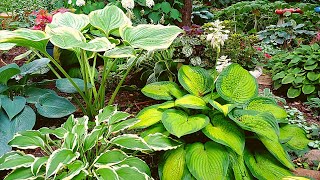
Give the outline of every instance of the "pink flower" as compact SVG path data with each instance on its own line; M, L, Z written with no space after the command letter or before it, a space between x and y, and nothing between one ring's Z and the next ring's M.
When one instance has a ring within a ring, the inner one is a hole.
M254 48L258 51L262 51L262 48L260 47L254 46Z
M58 9L52 12L53 16L54 15L60 12L61 13L69 12L70 10L66 8L62 8Z
M272 56L267 53L265 53L264 56L268 59L272 58Z
M42 27L40 25L36 25L34 26L30 29L37 30L42 30Z

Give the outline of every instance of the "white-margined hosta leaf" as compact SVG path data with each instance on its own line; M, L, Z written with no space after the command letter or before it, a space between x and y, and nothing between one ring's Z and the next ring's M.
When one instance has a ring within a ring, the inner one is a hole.
M117 111L109 118L111 119L107 122L110 124L112 124L120 122L125 120L129 117L132 116L132 115L126 112Z
M193 144L188 145L186 148L186 158L187 166L192 175L197 179L206 180L211 180L213 177L217 180L222 179L222 180L226 177L229 164L229 156L225 148L221 145L210 141L204 144L198 142Z
M151 150L151 149L145 141L145 140L138 136L134 134L126 134L122 135L115 137L110 140L110 143L117 145L121 147L133 150L137 150L144 151Z
M36 157L34 161L31 165L31 171L34 176L37 176L40 171L40 170L44 165L45 164L47 163L48 157L44 156L42 157Z
M193 109L210 109L206 106L206 102L201 98L190 94L188 94L184 96L175 100L175 105L181 107Z
M95 118L96 125L100 125L103 122L108 122L110 118L111 118L113 114L117 112L117 107L115 106L107 106L103 108L104 109L99 110L99 113Z
M53 175L57 173L64 165L69 164L74 161L80 156L79 152L73 153L73 151L69 149L61 148L62 149L58 149L52 153L49 157L46 168L46 178L48 178Z
M98 125L100 126L95 126L95 128L86 136L85 137L83 147L83 149L85 152L93 148L96 144L100 137L102 133L102 126Z
M214 89L214 81L210 74L204 69L200 67L195 67L186 65L182 65L178 72L178 79L181 85L190 93L194 95L199 97L203 96Z
M67 164L66 166L68 169L68 173L63 173L58 176L57 175L57 179L70 180L74 178L76 176L83 170L85 169L87 165L82 162L83 161L77 160L71 163L72 164Z
M44 140L44 136L38 131L23 131L25 132L21 132L15 135L12 140L8 143L10 146L15 147L22 149L35 149L39 147L43 149L44 149L45 144Z
M115 170L119 177L119 179L124 180L150 180L151 178L146 174L138 170L137 168L133 167L126 166L122 166L120 167L115 169Z
M89 119L88 116L84 116L80 118L76 118L75 121L75 125L72 130L72 133L77 134L79 139L80 141L80 139L84 139L84 137L86 137L88 133L88 123Z
M140 123L140 120L136 118L130 118L132 119L128 119L114 124L112 124L110 128L111 128L111 132L116 133L124 130L127 129L132 126L138 123L139 121Z
M44 170L42 170L40 171L38 176L34 177L32 173L30 168L29 167L25 168L27 167L22 167L20 168L15 170L9 173L4 179L5 180L33 180L37 178L41 178L40 179L44 177Z
M130 46L123 46L121 47L116 47L112 49L108 50L104 53L104 56L110 58L126 58L135 57L135 52L134 48L133 48Z
M94 164L95 167L109 167L119 163L128 157L123 151L115 149L111 150L109 150L101 154L95 159Z
M175 149L182 145L182 142L180 142L165 135L161 133L156 133L154 134L150 134L144 137L143 138L152 149L156 151L166 150Z
M78 135L70 132L67 132L64 137L63 140L64 138L64 140L61 146L63 148L74 150L78 145L79 147L78 140L79 142L79 138Z
M126 25L131 25L131 21L130 20L124 13L121 9L116 6L112 5L113 6L106 6L104 9L92 11L89 15L90 24L101 31L107 36L109 36L110 32L119 28Z
M210 121L208 117L202 114L195 115L191 116L188 116L188 114L181 110L169 109L164 112L162 118L162 122L166 129L172 134L180 138L182 136L196 132L208 125L209 121Z
M143 94L151 98L158 100L172 100L175 98L179 98L185 95L185 94L179 87L176 83L168 81L160 81L162 82L158 82L152 83L147 85L141 90Z
M184 32L181 29L176 26L172 26L154 25L149 24L147 25L139 25L135 27L129 26L124 26L120 28L120 34L123 40L124 40L129 43L132 47L136 48L140 48L148 51L152 51L160 49L166 49L171 45L173 41L179 34Z
M91 22L89 22L89 18L87 15L83 14L76 14L68 12L64 12L66 13L58 13L53 16L51 24L53 24L59 26L65 26L73 28L78 30L81 31Z
M312 141L308 139L304 130L298 126L297 125L289 124L280 128L280 141L285 142L284 145L291 149L296 150L303 150L307 148L308 147L308 143Z
M144 138L145 137L151 134L161 133L162 134L168 137L170 134L165 128L162 123L158 123L144 130L140 135L140 136Z
M61 126L69 132L72 132L72 130L75 125L75 119L73 114L71 115L70 115L68 119L67 118L66 122Z
M211 100L209 100L209 102L212 106L215 109L222 113L226 116L227 116L230 111L236 107L236 105L234 104L228 104L222 105L219 103L215 101Z
M127 166L136 168L141 172L147 174L149 176L151 176L151 172L148 165L142 160L138 158L133 156L130 156L126 158L122 161L117 164L114 165L114 167L116 167Z
M100 168L94 171L94 176L99 180L107 180L105 179L112 180L120 180L118 175L114 169L110 167L103 167L105 168Z
M86 42L78 44L77 48L78 47L82 49L87 51L98 52L102 52L106 51L115 47L115 44L111 43L108 39L109 38L103 37L99 37L101 38L96 38L92 40L87 43Z
M14 43L0 43L0 50L5 51L12 49L16 44Z
M217 91L222 98L230 102L244 103L245 102L258 95L258 86L256 80L248 71L243 68L238 64L231 64L221 72L217 79L216 83L216 87Z
M38 130L42 135L53 135L58 138L61 139L64 137L67 132L67 130L62 127L57 128L53 129L47 128L48 127L43 127Z
M0 170L5 170L16 169L22 167L30 167L30 166L34 160L35 159L34 156L30 155L13 154L5 158L4 162L0 164Z
M240 128L231 120L227 117L220 113L215 113L210 116L211 121L202 131L205 135L214 141L229 147L238 154L242 156L243 152L245 144L245 138L244 131Z

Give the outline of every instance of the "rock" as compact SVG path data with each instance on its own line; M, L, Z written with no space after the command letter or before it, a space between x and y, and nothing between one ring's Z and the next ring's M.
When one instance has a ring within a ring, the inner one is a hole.
M303 160L304 158L306 163L307 162L308 164L312 164L315 162L313 161L320 162L320 150L311 150L303 156Z
M297 168L294 172L295 175L297 176L301 176L308 177L312 178L316 180L320 180L320 171L313 170L309 170L300 168Z

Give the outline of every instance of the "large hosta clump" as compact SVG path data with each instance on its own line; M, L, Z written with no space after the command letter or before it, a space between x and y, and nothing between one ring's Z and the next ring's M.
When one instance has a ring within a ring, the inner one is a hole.
M294 167L284 147L301 150L306 148L308 141L302 129L292 125L287 125L286 119L286 111L272 99L258 96L258 86L255 78L238 64L232 64L222 71L216 80L206 70L199 67L183 66L179 69L178 78L182 88L174 82L158 82L146 85L141 91L147 96L159 100L167 100L167 102L147 107L141 111L137 116L141 121L132 127L134 129L147 128L143 135L161 133L166 136L175 136L186 142L182 147L165 152L159 167L160 178L164 180L168 179L172 180L191 179L205 180L218 179L250 179L254 177L260 179L280 179L290 175ZM296 133L287 133L292 131Z

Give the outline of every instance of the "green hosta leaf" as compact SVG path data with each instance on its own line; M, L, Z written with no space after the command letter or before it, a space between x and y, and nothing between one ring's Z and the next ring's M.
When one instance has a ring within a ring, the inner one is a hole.
M4 84L6 85L8 81L9 80L14 76L20 73L20 69L18 65L14 63L7 65L0 68L0 84Z
M253 110L261 112L269 112L273 114L274 116L278 121L279 122L284 122L287 117L287 113L286 113L285 109L284 109L278 105L277 105L275 101L269 98L262 97L258 97L251 100L250 101L245 109L248 110Z
M101 135L102 131L102 127L101 126L97 126L85 137L84 142L83 149L85 152L93 148L97 143Z
M140 172L137 168L131 167L123 166L121 167L120 167L115 170L119 177L119 179L124 180L133 180L131 179L138 180L149 180L150 178L147 174Z
M119 180L119 176L118 175L114 169L110 167L103 167L105 168L100 168L94 171L94 173L95 177L99 180L107 180L105 179L112 180Z
M127 26L120 28L120 34L123 40L127 41L132 47L137 48L146 49L144 50L152 51L160 49L166 49L171 45L173 41L179 34L183 32L181 29L176 26L172 26L154 25L149 24L147 25L143 24L135 27Z
M249 171L246 166L244 160L243 155L241 156L231 151L227 151L230 153L230 158L231 166L233 171L234 177L235 180L249 180L253 179L253 178L249 172Z
M65 26L76 29L80 31L82 31L89 23L89 18L87 15L83 14L75 14L68 12L64 12L66 13L58 13L54 15L51 24L53 24L59 26Z
M17 169L13 171L4 178L4 180L24 180L35 179L38 177L34 177L32 173L30 168L29 167L27 168L23 167L18 169ZM44 172L40 172L41 176L37 176L39 177L43 177Z
M79 145L78 143L78 139L80 139L78 135L74 133L68 132L67 132L64 137L63 139L63 143L62 143L61 147L66 149L75 150L78 145Z
M119 146L122 147L133 150L141 150L139 151L146 150L150 150L150 148L146 142L142 138L137 136L138 135L130 134L125 134L123 135L117 136L110 140L110 142Z
M6 96L1 98L2 100L2 108L4 109L8 116L11 121L17 114L18 114L23 110L26 104L26 99L24 97L18 96L14 96L12 100L8 97Z
M290 125L286 125L280 128L280 141L286 141L285 144L285 145L291 149L296 150L303 150L308 147L308 143L312 141L307 138L305 131L296 125L294 125L288 124Z
M221 114L216 113L209 117L211 117L211 123L208 124L202 131L205 135L214 141L229 147L238 154L242 156L244 150L245 140L244 131L241 129L234 123L229 119L222 114Z
M0 50L5 51L12 49L16 44L14 43L0 43Z
M223 146L210 141L204 144L200 143L195 143L187 146L186 153L186 161L188 168L193 176L197 179L201 179L205 180L214 178L215 179L223 179L226 177L229 164L229 157L226 150Z
M253 175L254 176L258 179L265 180L277 180L281 179L286 176L290 176L291 175L290 171L286 169L280 164L278 162L273 156L266 151L262 151L262 152L257 151L253 153L248 152L250 151L245 151L245 157L244 155L245 162L247 166L250 170Z
M115 44L111 43L108 39L109 38L103 37L99 37L101 38L96 38L92 40L87 43L81 43L76 47L79 47L84 50L88 51L97 52L102 52L106 51L115 47Z
M243 103L256 96L257 96L258 92L258 86L255 78L246 70L239 65L237 64L231 64L221 72L216 82L216 87L217 91L222 98L228 101L232 102Z
M186 108L195 109L208 109L207 105L206 107L206 103L202 98L192 95L188 94L184 96L180 98L179 98L175 101L175 105L178 106Z
M130 127L138 123L139 121L140 123L140 120L136 118L130 118L132 119L125 120L121 122L111 125L111 131L114 133L118 133L116 132L122 131L129 128Z
M121 47L116 47L105 52L104 55L105 57L112 58L126 58L135 57L135 53L134 48L133 48L129 46L125 46Z
M205 69L198 67L196 67L184 65L183 67L182 65L178 72L178 79L181 85L190 93L196 96L203 96L207 93L213 90L214 86L213 78L210 75Z
M230 111L234 108L235 108L235 105L233 104L228 104L222 105L215 101L211 100L209 100L209 102L213 107L213 108L218 110L218 111L222 113L226 116L227 116Z
M156 124L144 130L140 135L140 136L144 138L145 137L151 134L161 133L162 134L168 137L170 134L165 128L162 123L157 123L159 124Z
M294 98L298 97L301 93L301 88L295 88L291 86L288 90L287 93L287 97L290 98Z
M42 59L38 59L33 61L29 63L24 64L20 69L21 69L21 71L20 75L24 76L28 74L42 74L41 71L43 69L48 68L47 64L48 65L50 61L48 58L40 58ZM45 70L44 72L46 72Z
M25 92L25 96L27 101L27 103L36 103L42 95L49 93L54 94L56 94L56 92L52 90L48 89L43 89L34 87L31 87L27 88Z
M47 163L48 157L44 156L45 157L39 157L35 158L35 159L31 165L31 171L34 176L37 176L40 171L41 167L42 167Z
M39 131L41 134L42 135L53 135L60 139L62 139L68 131L62 127L52 129L46 128L48 127L43 127L39 129Z
M316 87L314 85L310 84L304 84L302 87L302 92L305 94L309 94L313 93L316 89Z
M182 143L167 136L161 133L157 133L153 134L150 134L142 138L146 141L146 142L152 149L157 151L166 150L175 149L180 146L182 145Z
M286 72L282 71L278 73L273 76L272 79L273 81L284 78L286 74L284 73Z
M53 152L49 157L46 168L46 177L48 178L53 175L57 173L64 165L69 164L74 161L78 158L80 154L78 152L74 153L70 149L66 149L62 148L63 149L59 149Z
M108 167L117 164L121 162L128 157L123 151L114 149L115 150L109 150L99 155L95 160L94 166L97 167Z
M122 121L127 119L127 118L131 116L131 114L125 112L117 111L110 117L110 118L108 122L110 123L108 124L114 124Z
M103 122L108 122L110 118L111 118L113 114L117 112L117 107L115 106L107 106L102 110L100 110L98 116L96 116L95 123L96 121L96 125L98 125L102 123Z
M89 15L90 23L93 26L103 32L108 36L112 30L115 30L123 26L127 25L131 25L131 22L129 18L125 15L123 11L116 6L111 5L113 6L106 6L104 9L92 11Z
M151 174L150 170L147 164L142 160L136 157L131 157L133 156L129 157L128 157L119 163L114 166L120 167L123 166L127 166L136 168L141 172L146 174L150 176Z
M184 135L193 133L198 131L207 126L209 122L209 118L206 116L202 114L200 114L192 116L188 116L188 114L183 111L179 110L171 109L165 111L162 117L162 122L166 129L172 134L180 138L180 137Z
M57 179L62 179L66 180L70 179L70 180L74 178L76 176L83 170L84 170L86 166L82 161L78 160L77 160L73 162L72 163L67 165L68 171L67 173L62 173L59 177L58 175Z
M26 155L14 154L5 158L4 162L0 164L0 170L5 170L16 169L22 167L29 167L31 165L35 158L31 155Z
M295 78L293 74L289 74L282 79L282 84L288 84L292 83L295 79Z
M35 149L39 147L42 148L44 148L45 144L44 139L40 132L36 131L23 131L25 132L21 132L15 135L11 141L8 144L12 146L12 147L16 147L22 149Z
M60 118L68 115L74 112L75 112L76 109L72 103L66 99L62 97L58 96L54 94L45 94L39 98L39 103L38 101L35 105L39 114L45 117L52 118Z
M316 63L312 65L304 65L304 69L310 71L312 71L316 69L318 65L318 63Z
M320 78L320 73L312 72L308 72L307 74L307 78L312 81L315 81Z
M68 93L78 93L77 89L75 88L67 78L64 78L56 80L56 86L61 92ZM85 84L83 80L81 79L76 78L72 78L72 79L79 88L81 91L85 91ZM87 87L90 88L92 87L91 84L88 84Z
M147 85L141 90L143 94L154 99L159 100L172 100L175 98L179 98L186 94L182 91L180 89L176 83L167 81L161 81L163 82L158 82L152 83Z

